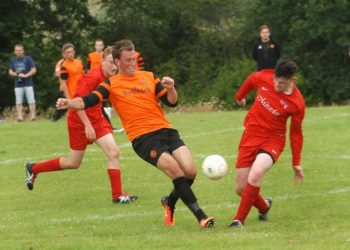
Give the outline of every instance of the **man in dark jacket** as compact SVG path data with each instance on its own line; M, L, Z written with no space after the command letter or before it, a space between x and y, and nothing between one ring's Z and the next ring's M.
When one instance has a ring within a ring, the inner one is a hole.
M252 54L253 59L257 62L257 70L259 71L265 69L274 69L279 58L280 58L281 50L280 46L276 41L271 38L271 35L269 29L267 25L262 25L260 28L260 39L255 42L253 47Z

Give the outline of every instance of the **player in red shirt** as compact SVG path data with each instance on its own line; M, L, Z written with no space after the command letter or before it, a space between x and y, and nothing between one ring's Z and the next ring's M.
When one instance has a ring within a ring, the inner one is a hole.
M103 52L105 47L104 42L102 39L99 39L95 40L95 46L94 44L95 49L96 50L88 54L86 67L87 71L92 70L101 66L103 58ZM110 118L111 113L109 111L109 116L103 106L102 104L102 114L111 125L113 129L113 132L117 133L121 133L125 130L123 128L119 129L117 128L113 128Z
M167 120L161 107L158 102L160 101L168 106L173 107L177 106L178 96L173 78L163 76L162 80L154 76L152 72L136 71L136 55L133 43L129 40L123 40L116 43L113 49L113 57L118 67L119 73L103 83L92 93L81 98L76 98L72 100L60 98L57 102L57 108L65 108L84 109L95 105L107 97L118 113L129 139L132 143L133 149L142 159L151 164L160 170L172 180L174 188L169 195L162 198L161 202L165 211L164 222L166 226L172 226L175 222L174 212L176 203L180 198L196 217L201 228L211 227L216 222L214 218L205 214L198 204L194 193L191 188L196 176L196 167L190 151L181 139L177 130L172 127L171 123Z
M284 148L286 140L286 127L288 118L291 117L290 132L290 139L293 159L292 164L295 174L294 178L296 182L302 182L304 176L302 168L300 164L303 141L302 128L302 122L304 117L305 107L303 96L295 84L296 64L290 60L281 60L277 65L275 69L268 69L253 73L248 77L238 91L235 96L237 103L241 106L245 106L246 102L245 98L252 90L257 90L255 101L247 114L244 122L245 130L241 139L236 165L236 193L241 196L239 208L231 223L230 227L242 227L249 212L253 205L259 210L259 220L267 220L267 214L272 204L272 198L264 199L259 193L263 177L278 159Z
M80 167L87 145L95 142L105 153L108 159L108 173L110 180L112 195L112 199L114 203L127 203L132 202L137 199L137 196L125 194L122 193L122 187L119 157L120 153L119 149L112 135L112 128L102 114L102 103L83 111L69 110L67 123L68 125L70 148L70 155L67 159L62 157L43 162L33 163L27 162L25 169L26 171L26 182L29 190L33 190L35 177L40 173L45 172L58 171L66 169L76 169ZM79 79L75 92L74 97L84 96L92 91L102 82L116 73L117 69L112 56L112 48L110 47L105 50L102 65L98 68L91 70Z

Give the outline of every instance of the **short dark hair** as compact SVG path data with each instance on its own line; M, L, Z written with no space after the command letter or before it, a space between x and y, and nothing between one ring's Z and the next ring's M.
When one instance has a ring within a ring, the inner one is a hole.
M62 48L62 53L64 53L67 49L71 48L75 49L74 45L71 43L65 43Z
M120 59L120 58L122 51L131 51L135 50L135 48L133 42L130 40L124 39L115 43L113 47L113 51L112 53L113 59Z
M278 77L292 78L296 73L297 69L297 66L295 62L289 59L282 59L280 60L279 60L275 68L275 76Z

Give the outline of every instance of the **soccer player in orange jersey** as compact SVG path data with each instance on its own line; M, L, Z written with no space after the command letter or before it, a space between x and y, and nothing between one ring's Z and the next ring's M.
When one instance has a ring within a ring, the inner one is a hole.
M302 95L295 83L295 76L297 68L295 63L290 60L281 60L277 65L275 69L268 69L253 73L248 77L238 91L235 96L237 103L241 106L245 106L246 102L245 97L254 90L258 90L256 96L254 103L247 114L244 122L245 128L239 147L239 152L236 164L236 193L241 196L240 204L237 212L234 217L230 227L237 228L243 226L251 208L254 206L259 210L259 220L267 220L267 214L271 207L272 203L272 198L264 199L260 193L260 189L264 175L270 170L273 165L278 159L284 148L286 140L286 127L288 118L291 117L290 132L290 139L293 158L292 163L294 174L294 178L296 182L302 182L304 175L302 168L300 164L303 141L302 126L305 110L305 103Z
M142 57L140 52L135 51L136 55L136 70L141 71L145 70L144 69L144 62L143 57Z
M81 60L75 58L75 49L74 45L70 43L65 43L62 48L62 54L64 59L60 65L59 78L60 90L62 93L62 95L68 98L72 98L74 96L77 83L79 79L84 73L83 65ZM58 121L64 114L66 112L60 112L56 110L50 119L54 122Z
M194 161L188 148L180 138L178 131L174 129L168 120L166 119L162 109L158 102L160 100L166 105L172 107L177 105L178 97L174 80L167 76L160 79L154 76L152 72L136 71L136 56L133 43L129 40L121 40L114 45L113 50L113 57L119 71L118 74L101 84L95 91L84 97L71 100L67 99L58 99L56 106L60 108L86 109L97 104L107 97L118 113L129 139L132 143L133 149L140 157L160 170L172 180L174 188L169 195L162 198L161 201L165 211L164 222L166 226L173 226L175 221L174 214L176 201L180 198L192 212L197 219L201 228L212 227L215 222L214 218L206 215L204 211L200 208L193 192L191 186L196 176L196 169Z
M70 148L70 156L67 158L60 157L47 161L35 163L28 162L25 167L26 173L26 180L28 188L32 190L34 186L34 180L39 173L57 171L68 169L76 169L80 167L87 145L95 142L105 153L108 159L108 173L110 181L112 194L112 199L114 203L127 203L135 201L137 196L122 193L122 184L119 157L120 151L111 133L112 129L110 125L101 113L102 103L85 110L76 111L71 109L68 114L68 125ZM74 97L84 96L92 91L103 81L116 73L117 69L112 56L112 48L108 47L104 53L104 58L100 67L90 71L79 79Z
M62 63L63 63L65 59L64 57L65 57L64 53L62 53L62 58L56 63L55 67L54 76L57 77L59 85L60 97L65 97L61 88L62 88L61 80L60 78L60 74ZM66 110L60 110L56 109L52 115L51 118L52 121L57 121L68 111Z
M94 48L95 46L95 51L92 52L88 54L87 61L87 70L91 70L97 68L99 68L102 62L103 56L103 52L105 45L104 46L104 41L100 39L96 39L95 42Z
M61 86L60 88L64 93L65 97L70 98L74 96L77 83L79 79L84 73L83 64L81 60L76 58L75 57L75 48L73 44L69 43L65 44L64 44L62 49L64 56L65 59L61 65L60 76L61 81L60 82Z

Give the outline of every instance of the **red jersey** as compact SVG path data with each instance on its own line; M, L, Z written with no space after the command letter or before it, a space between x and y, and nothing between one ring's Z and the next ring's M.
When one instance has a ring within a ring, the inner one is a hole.
M275 90L273 78L274 76L274 70L270 69L252 73L245 81L236 94L236 99L241 100L253 90L258 90L253 104L246 116L244 121L244 125L248 132L261 136L266 137L276 136L285 137L287 121L290 116L291 118L290 131L290 139L293 158L293 166L300 165L301 153L303 142L302 126L305 110L305 103L302 95L298 88L294 85L291 94L286 94Z
M74 97L81 97L86 95L95 90L98 85L106 79L102 70L102 67L99 67L90 71L81 77L78 81ZM105 119L102 114L102 104L101 102L95 106L89 108L85 110L86 113L90 121L93 126L101 120L99 119ZM81 120L77 114L75 110L69 110L68 117L68 126L76 127L85 126Z

